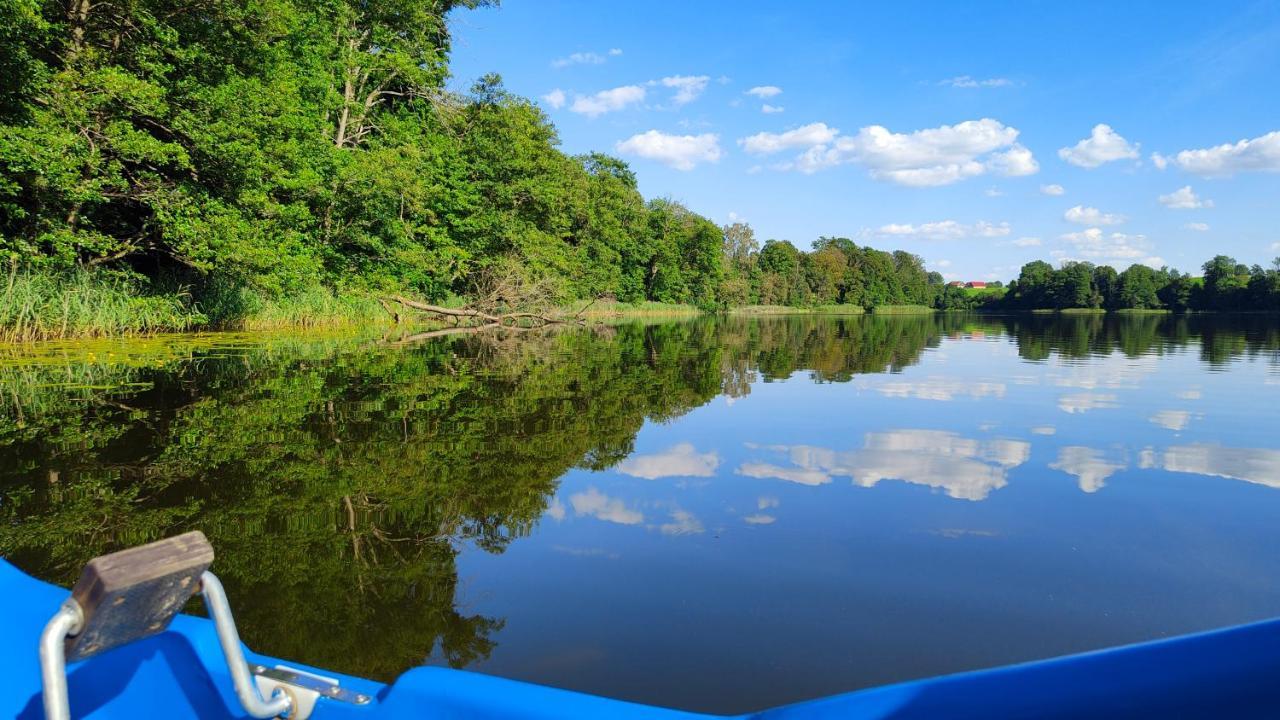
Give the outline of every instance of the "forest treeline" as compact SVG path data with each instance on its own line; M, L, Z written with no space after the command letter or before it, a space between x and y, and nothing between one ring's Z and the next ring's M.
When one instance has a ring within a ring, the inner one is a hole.
M556 129L535 103L507 92L497 76L482 76L465 95L447 91L450 12L485 0L252 1L164 0L107 3L12 0L0 8L0 251L11 266L2 324L41 321L22 308L61 293L89 296L105 287L130 291L142 305L122 304L121 314L148 311L157 324L220 323L293 298L364 296L393 291L436 301L467 292L478 272L494 267L551 280L561 299L603 297L714 305L721 278L721 229L673 199L644 200L626 163L602 154L571 156L560 151ZM111 295L89 305L111 305Z
M743 223L721 227L671 198L644 199L626 162L603 154L568 155L560 150L556 128L534 102L507 92L496 75L481 77L466 94L448 91L449 13L487 3L483 0L335 0L319 3L296 0L134 0L126 2L11 0L0 5L0 251L5 287L0 296L0 336L13 339L233 325L254 317L267 324L308 324L330 316L384 316L375 298L399 292L433 302L461 302L486 275L517 275L533 281L555 302L602 298L628 302L685 303L712 310L750 304L936 307L965 310L996 303L999 298L949 287L910 253L861 247L848 239L823 237L804 252L784 240L759 243ZM1150 293L1136 272L1072 265L1059 269L1030 264L1001 308L1106 307L1237 308L1265 294L1275 306L1275 273L1232 267L1202 284L1173 272L1155 276Z
M1196 277L1168 268L1155 269L1135 263L1121 273L1107 265L1097 266L1084 262L1069 262L1056 269L1045 261L1034 261L1023 266L1018 278L1011 282L1004 297L987 301L987 307L1015 310L1091 308L1112 310L1227 311L1280 311L1280 258L1276 258L1270 268L1245 265L1228 256L1217 255L1202 266L1203 276Z

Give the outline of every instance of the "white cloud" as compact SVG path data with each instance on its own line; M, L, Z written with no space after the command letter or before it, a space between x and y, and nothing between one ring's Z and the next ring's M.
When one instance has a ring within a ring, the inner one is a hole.
M608 56L621 56L624 52L619 48L611 48L608 52Z
M832 478L826 473L819 470L796 468L787 468L765 463L743 463L735 472L743 476L762 479L778 479L803 485L814 486L830 483Z
M1144 467L1161 467L1169 471L1235 479L1280 489L1280 451L1269 449L1235 448L1208 445L1170 446L1161 457L1154 451L1144 453Z
M947 259L940 259L933 263L935 265L938 267L945 268L949 267L953 264L951 260Z
M997 187L991 187L984 191L984 194L988 197L999 197L1004 196L1004 192Z
M620 153L657 161L681 171L693 170L698 164L718 162L722 153L718 140L718 135L710 133L695 135L670 135L654 130L635 135L615 145L615 150Z
M766 103L761 105L761 112L765 114L776 114L785 112L785 108L781 106L776 106Z
M787 468L759 463L742 466L738 472L752 477L773 478L813 485L828 483L834 477L848 477L857 485L868 488L887 478L944 490L952 498L982 501L992 490L1005 486L1008 469L1021 465L1030 457L1030 444L1022 441L1000 439L982 442L947 432L930 430L898 430L865 435L863 449L842 452L814 446L782 446L769 449L786 453L793 467Z
M595 517L601 520L627 525L635 525L643 522L644 517L641 512L629 508L620 500L605 495L592 486L585 492L571 495L569 501L576 514Z
M1107 235L1099 228L1094 227L1080 232L1063 234L1059 239L1072 246L1073 252L1062 253L1058 256L1064 260L1084 260L1104 263L1111 262L1140 263L1156 268L1165 264L1162 258L1152 255L1151 244L1144 235L1134 235L1116 232Z
M559 109L564 106L566 99L566 93L562 90L557 88L542 96L541 99L554 109Z
M678 107L689 103L697 99L705 90L709 81L709 76L673 76L662 78L660 82L665 87L675 89L675 94L672 99L672 103Z
M1029 430L1034 434L1046 436L1051 436L1056 434L1056 430L1055 426L1049 425L1039 426L1033 427Z
M607 61L607 57L603 55L593 52L578 52L565 57L556 59L551 62L552 67L558 69L580 64L593 65L603 64ZM614 48L608 51L607 56L617 56L622 54L622 50Z
M1060 470L1078 478L1078 487L1086 493L1092 493L1104 487L1106 479L1118 471L1125 469L1125 464L1106 462L1101 452L1087 447L1077 446L1070 446L1061 448L1057 461L1049 466L1052 469Z
M1170 162L1169 158L1157 152L1153 152L1150 157L1153 164L1158 170L1165 170Z
M629 85L598 92L590 96L577 96L570 108L572 112L583 114L593 118L606 113L621 110L629 105L641 102L645 99L646 92L644 87L636 85Z
M1196 195L1191 186L1187 185L1169 194L1159 196L1158 201L1165 206L1172 209L1206 209L1214 207L1213 200L1205 200Z
M1139 157L1139 145L1130 143L1106 124L1098 124L1093 129L1089 138L1082 140L1071 148L1061 148L1058 153L1063 160L1080 167L1095 168L1106 163L1124 159L1135 159Z
M1021 237L1012 241L1012 245L1019 247L1038 247L1042 245L1042 240L1038 237Z
M698 453L692 444L680 443L660 453L641 455L632 455L616 466L617 472L627 475L647 479L656 479L668 477L712 477L720 462L717 452Z
M566 510L563 504L558 497L554 497L546 513L550 517L558 521L560 521L564 519L566 515Z
M988 167L994 171L1007 176L1025 176L1034 174L1039 171L1039 165L1030 150L1019 144L1015 144L1009 151L993 153L987 163Z
M1060 196L1064 194L1065 190L1063 186L1059 184L1049 184L1045 185L1041 185L1040 190L1042 194L1053 196Z
M931 377L921 381L905 381L885 382L875 389L882 394L889 397L911 398L941 401L951 401L957 396L977 399L990 397L1003 398L1006 392L1005 383L985 382L971 382L956 378Z
M1127 219L1122 215L1102 212L1096 208L1077 205L1067 210L1064 214L1064 219L1070 222L1086 225L1109 225L1122 224Z
M1071 414L1077 414L1096 409L1105 409L1118 407L1116 395L1110 394L1088 393L1078 393L1061 396L1058 402L1059 409Z
M780 501L778 498L770 496L760 496L757 500L757 508L762 510L779 507Z
M920 187L944 185L990 172L1014 176L1038 172L1038 165L1030 151L1016 142L1019 131L989 118L905 133L894 133L882 126L863 127L855 136L842 136L824 123L814 123L783 134L762 133L739 140L748 152L763 154L804 147L803 152L792 161L775 165L776 169L809 173L843 164L854 163L867 167L872 177L908 186Z
M945 220L918 224L888 224L880 227L877 231L881 236L908 237L931 240L951 240L969 237L984 237L988 238L1008 236L1011 232L1010 224L1006 222L995 224L985 221L979 221L971 225L964 224L954 220Z
M939 84L958 88L980 88L1003 87L1011 86L1013 84L1011 80L999 77L984 79L976 79L967 75L963 75L944 80L939 82Z
M818 122L806 125L781 133L762 132L739 140L738 143L747 153L764 155L777 153L784 150L825 144L830 142L840 133L837 129L828 127L825 123Z
M1184 171L1207 177L1228 176L1240 172L1256 171L1271 172L1280 172L1280 131L1274 131L1259 137L1202 149L1184 150L1171 157L1162 159L1167 163L1172 162Z
M672 520L659 526L660 533L668 535L683 535L700 533L704 531L702 523L690 512L680 509L675 509L670 514Z
M782 89L776 86L756 86L746 91L745 94L751 95L762 99L766 99L774 97L782 93Z
M773 516L761 513L761 514L748 515L743 517L744 522L754 525L765 525L775 523L777 519Z
M836 150L869 167L873 176L912 186L943 185L986 172L988 168L978 159L1003 148L1012 148L993 160L995 167L1016 174L1026 174L1030 153L1016 144L1017 130L989 118L916 131L908 134L891 132L882 126L863 127L856 136L836 145Z
M1205 232L1210 230L1210 226L1206 223L1200 222L1192 222L1186 224L1184 227L1189 230L1200 232Z
M1089 228L1081 232L1069 233L1060 236L1060 240L1072 246L1072 251L1054 251L1055 258L1062 260L1083 260L1100 263L1130 263L1137 262L1156 268L1165 264L1163 259L1151 254L1152 250L1151 244L1144 235L1134 235L1116 232L1107 235L1099 228Z
M1166 429L1177 431L1185 430L1191 418L1191 412L1184 410L1161 410L1149 417L1149 421Z

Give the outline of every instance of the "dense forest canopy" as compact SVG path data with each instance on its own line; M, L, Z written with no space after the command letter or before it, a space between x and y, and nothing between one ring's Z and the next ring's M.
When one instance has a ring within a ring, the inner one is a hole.
M861 247L844 238L820 238L807 253L782 240L759 246L746 224L719 227L673 199L643 199L634 174L623 161L596 152L574 157L560 151L556 129L536 104L507 92L496 74L480 78L465 96L447 91L450 12L478 1L425 3L403 0L322 3L138 0L124 4L19 0L6 4L0 61L6 71L0 98L0 249L14 266L46 272L86 271L126 278L142 293L181 293L214 323L250 311L256 302L324 289L331 293L411 292L432 301L466 293L477 272L496 266L553 280L561 299L594 298L693 304L707 308L746 304L932 304L942 277L926 275L919 257Z
M1193 277L1168 268L1156 270L1137 263L1118 273L1114 268L1082 262L1068 262L1056 269L1046 262L1037 261L1024 265L1018 278L1011 283L999 306L1008 309L1055 309L1088 308L1114 310L1133 309L1140 310L1273 311L1280 310L1280 257L1267 270L1258 265L1249 267L1228 256L1220 255L1203 264L1203 277Z
M807 251L779 239L760 243L745 223L720 227L671 198L643 199L634 174L623 161L598 153L572 156L560 151L557 130L535 103L507 92L496 74L479 78L466 95L447 91L450 13L484 4L484 0L253 1L177 0L7 0L0 9L0 249L9 266L0 323L7 336L32 337L90 333L103 326L126 331L225 325L292 298L368 298L387 292L408 293L432 302L469 294L485 271L532 275L561 302L590 298L693 304L708 309L747 305L913 305L943 309L1121 308L1224 309L1280 308L1276 269L1247 268L1220 256L1206 265L1204 281L1134 265L1122 273L1081 263L1027 265L1008 295L950 287L915 255L860 246L846 237L821 237Z
M325 286L338 290L408 290L433 300L463 289L476 269L512 258L529 271L559 278L566 298L608 294L626 300L712 303L720 279L719 228L673 200L644 201L626 164L604 155L569 156L559 151L556 130L537 106L504 90L497 75L479 79L468 96L446 92L449 11L478 1L424 3L413 0L314 3L140 0L123 3L14 1L5 4L0 52L5 81L0 91L0 249L10 259L48 270L96 268L190 286L199 294L230 288L269 297Z

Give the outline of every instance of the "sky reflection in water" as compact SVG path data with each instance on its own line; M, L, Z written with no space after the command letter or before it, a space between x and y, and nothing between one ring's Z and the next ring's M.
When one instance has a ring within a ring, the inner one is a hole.
M1268 319L1131 317L713 319L512 338L467 338L396 348L375 340L166 342L160 349L117 346L111 364L74 348L39 358L11 355L0 369L0 390L13 399L0 422L0 551L26 570L66 585L93 554L196 527L210 535L248 643L260 651L357 674L387 678L425 661L694 710L739 711L882 683L1037 658L1279 615L1280 441L1274 436L1280 395L1280 324Z
M959 332L945 336L899 373L856 375L847 382L819 382L802 366L785 378L753 379L749 392L721 396L673 422L647 424L637 436L635 453L610 470L566 473L539 531L501 558L467 555L460 566L479 608L508 618L498 649L480 670L694 708L743 709L862 686L1089 649L1280 614L1275 543L1280 537L1280 442L1274 434L1280 389L1276 350L1213 365L1197 343L1157 345L1129 355L1117 350L1027 360L1014 338L999 332Z

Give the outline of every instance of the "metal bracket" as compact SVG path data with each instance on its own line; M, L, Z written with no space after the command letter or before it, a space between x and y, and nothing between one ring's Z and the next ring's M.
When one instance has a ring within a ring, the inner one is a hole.
M42 632L39 649L45 714L48 720L67 720L70 716L65 662L87 658L109 649L162 632L183 603L198 587L211 617L239 702L250 717L264 719L285 715L306 718L296 712L294 698L306 693L301 689L295 694L286 684L268 689L265 696L250 674L225 592L216 576L204 569L213 561L213 550L200 532L194 532L94 559L88 564L71 597L66 600Z
M250 667L256 685L264 696L269 696L280 690L294 699L288 716L289 720L307 720L313 712L316 701L323 697L333 701L360 706L369 704L372 700L370 696L340 686L338 680L281 665L270 667L255 665Z

